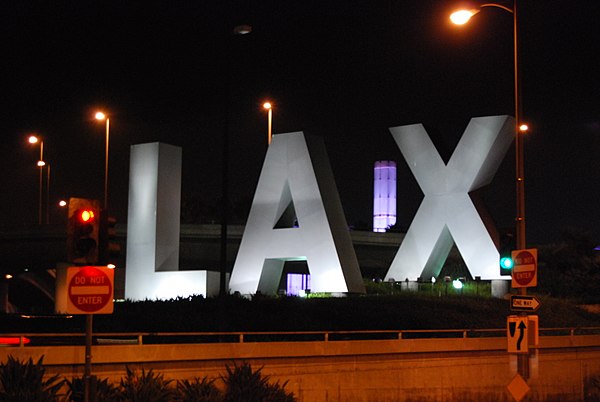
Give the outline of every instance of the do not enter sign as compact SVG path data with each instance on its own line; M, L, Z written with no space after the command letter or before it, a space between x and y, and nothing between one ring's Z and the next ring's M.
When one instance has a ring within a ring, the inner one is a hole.
M534 287L537 286L537 249L527 249L525 250L518 250L512 251L512 258L514 262L514 266L512 272L512 288Z
M67 271L67 285L68 289L67 306L67 313L72 314L109 314L113 312L114 270L99 266L87 266L83 267L70 267Z

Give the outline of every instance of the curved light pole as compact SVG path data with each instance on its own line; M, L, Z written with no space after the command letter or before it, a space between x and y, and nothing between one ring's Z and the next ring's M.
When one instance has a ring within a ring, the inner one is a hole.
M516 181L516 245L517 249L521 250L526 248L525 214L525 190L524 167L524 158L523 137L521 133L525 133L529 129L526 124L521 123L521 104L519 64L518 29L518 13L517 0L513 0L513 8L509 8L503 5L492 3L482 4L479 9L473 10L461 10L454 13L450 16L451 21L458 25L466 24L472 16L476 14L482 9L488 7L498 8L510 12L513 16L513 37L514 81L515 135L515 159ZM529 378L529 356L526 354L519 354L517 358L517 366L519 374L526 380ZM527 295L527 288L522 286L519 290L519 295Z
M273 107L272 103L267 101L263 104L263 108L267 110L268 112L268 145L270 145L272 140L272 119Z
M105 211L109 210L108 209L108 176L109 154L109 148L110 126L110 119L104 112L98 111L95 115L95 119L99 121L105 121L105 163L104 186L104 201L103 206Z
M41 226L42 222L42 214L43 206L42 208L43 190L43 168L45 164L43 157L44 143L38 136L34 135L30 135L27 141L31 144L35 144L40 143L40 156L38 162L37 160L37 165L40 169L39 174L39 192L38 213L38 222Z
M459 25L467 24L471 17L479 13L481 9L489 7L498 8L511 13L513 16L513 47L514 69L514 92L515 136L515 143L516 191L516 245L517 249L526 249L525 201L524 154L523 141L523 136L519 133L525 133L528 129L527 125L521 123L521 100L520 87L518 33L518 15L517 0L514 0L512 9L501 4L491 3L482 4L479 9L465 10L460 10L451 14L450 18L453 23Z

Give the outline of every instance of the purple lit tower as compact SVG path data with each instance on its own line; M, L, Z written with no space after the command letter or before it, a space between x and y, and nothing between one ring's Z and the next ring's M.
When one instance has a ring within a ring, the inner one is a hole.
M374 169L374 187L373 232L384 232L396 223L396 163L393 161L376 161Z

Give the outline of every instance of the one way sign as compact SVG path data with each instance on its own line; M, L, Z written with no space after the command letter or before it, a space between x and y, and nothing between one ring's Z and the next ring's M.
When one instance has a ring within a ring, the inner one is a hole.
M511 310L516 311L527 311L531 312L535 311L540 307L540 303L538 299L534 296L520 295L511 295L510 301L511 303Z
M508 339L507 347L508 353L528 353L528 316L518 316L512 315L507 317L507 341Z

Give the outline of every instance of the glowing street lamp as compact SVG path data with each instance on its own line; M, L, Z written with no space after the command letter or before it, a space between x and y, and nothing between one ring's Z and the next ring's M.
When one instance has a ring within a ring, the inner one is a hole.
M463 25L467 23L473 15L474 15L480 10L458 10L450 15L451 22L457 25Z
M106 114L98 110L95 115L95 119L99 121L106 121L105 128L105 166L104 189L104 209L108 211L108 176L109 154L109 147L110 125L110 120Z
M526 249L525 215L524 158L523 135L528 129L528 125L521 123L521 107L520 90L518 32L518 15L517 0L514 0L512 9L502 5L494 3L482 4L478 10L464 10L453 13L450 19L456 24L465 24L471 17L479 12L482 8L491 7L498 8L511 13L513 16L513 33L514 89L515 125L516 190L516 249ZM524 379L528 379L529 375L529 361L527 355L518 355L517 364L518 371ZM527 295L527 288L523 287L519 289L519 294L523 295Z
M39 193L38 214L38 222L41 226L42 222L42 214L43 184L43 168L45 165L43 158L44 143L38 136L34 135L30 135L28 138L28 142L31 144L35 144L39 143L40 149L40 156L38 162L37 160L37 165L40 169L39 174Z
M524 173L524 158L523 139L521 133L525 133L529 127L521 122L520 75L519 77L518 40L517 0L514 0L512 9L500 4L492 3L482 4L479 9L467 10L460 10L451 14L450 18L453 23L459 25L466 24L470 19L484 8L491 7L498 8L511 13L513 16L513 49L514 71L515 134L516 162L516 247L521 250L526 248L525 218Z
M480 12L482 8L491 7L500 8L513 14L513 9L507 7L500 4L490 3L485 4L481 4L479 9L462 9L454 12L450 15L450 19L454 24L459 25L463 25L467 23L473 16Z
M272 117L273 107L271 103L269 102L265 102L262 107L268 111L268 143L270 146L272 139Z

